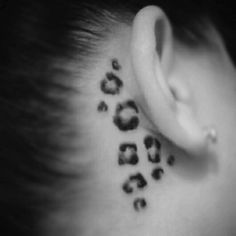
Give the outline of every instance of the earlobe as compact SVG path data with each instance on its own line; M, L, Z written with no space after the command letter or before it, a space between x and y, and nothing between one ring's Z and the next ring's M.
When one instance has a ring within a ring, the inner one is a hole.
M171 141L187 152L193 155L200 155L207 150L208 144L208 139L206 133L201 124L196 119L190 107L181 98L187 97L188 93L182 88L178 86L174 88L169 85L168 80L169 75L171 72L174 61L173 40L171 28L168 19L161 9L155 6L148 6L140 11L135 18L133 26L131 55L133 68L136 78L138 84L145 101L145 104L142 108L152 122L157 131L160 132ZM174 92L179 96L173 96L173 89L178 90Z

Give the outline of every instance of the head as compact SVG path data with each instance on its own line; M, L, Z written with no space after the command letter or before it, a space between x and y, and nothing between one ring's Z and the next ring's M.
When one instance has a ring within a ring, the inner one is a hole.
M141 1L58 1L51 3L24 0L4 4L0 14L2 33L0 47L2 52L0 68L1 74L0 98L1 130L1 196L0 201L2 221L11 234L24 235L44 235L75 236L166 235L170 236L201 235L235 235L236 197L236 162L234 156L236 152L234 129L236 122L236 95L234 35L231 18L218 18L221 12L212 5L175 2L145 0Z

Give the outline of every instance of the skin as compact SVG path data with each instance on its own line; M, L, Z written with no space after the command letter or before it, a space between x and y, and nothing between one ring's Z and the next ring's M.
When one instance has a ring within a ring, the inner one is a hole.
M234 126L236 128L236 79L236 72L234 67L222 45L218 47L207 47L195 49L191 49L180 44L176 41L174 45L174 62L169 81L177 87L181 84L187 85L187 92L191 94L192 103L199 121L208 124L214 124L217 130L218 138L217 143L209 145L212 155L193 158L183 150L165 138L164 134L153 132L154 128L147 114L143 112L143 106L142 99L137 99L140 95L130 59L131 27L121 26L112 39L106 42L103 54L88 73L90 79L85 88L82 99L86 105L82 113L78 112L80 119L80 125L86 145L82 158L89 163L89 176L86 182L86 192L83 205L81 208L81 198L74 198L72 205L73 210L68 210L68 215L72 217L69 224L73 229L69 235L98 236L116 236L125 235L132 236L155 235L172 236L223 236L232 236L236 234L235 220L236 216L236 151ZM123 114L128 120L134 116L138 117L139 123L131 129L121 130L114 120L117 114L117 105L125 102L128 100L134 101L139 109L139 113L131 109ZM140 161L135 165L118 165L119 148L122 143L134 143L137 147L137 154ZM148 162L148 150L144 143L144 138L149 135L155 137L161 145L159 152L160 160L156 163ZM148 184L142 189L137 187L130 193L123 191L122 187L130 177L138 173L142 174ZM116 89L114 93L105 93L100 85L108 73L113 73L122 82L120 87ZM104 101L108 107L108 112L97 112L98 101ZM137 198L144 199L146 203L144 208L135 209L134 205ZM153 171L157 168L162 168L161 178L152 178ZM78 97L75 101L75 107L82 100ZM115 67L113 58L117 59ZM220 41L218 34L216 39Z

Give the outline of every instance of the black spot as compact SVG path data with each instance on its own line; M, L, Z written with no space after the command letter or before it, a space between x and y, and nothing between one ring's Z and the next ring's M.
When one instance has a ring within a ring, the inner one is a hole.
M153 163L159 163L161 161L160 157L160 153L161 145L159 141L157 139L150 135L149 135L145 137L143 142L144 142L145 147L147 150L148 156L148 160Z
M117 104L116 109L115 116L113 117L113 121L116 126L122 131L126 131L133 130L137 128L139 124L139 119L137 115L139 111L138 112L138 108L136 105L134 101L130 100L127 101L122 103ZM128 111L133 111L134 114L128 115L131 117L123 117L125 116L121 114L124 113Z
M138 173L134 175L131 175L127 181L126 180L122 187L125 193L126 192L128 194L133 193L135 187L137 189L142 189L146 187L147 186L147 182L141 173Z
M128 194L132 193L133 192L133 188L131 187L129 182L125 182L123 185L123 187L122 187L124 191Z
M167 164L170 166L173 166L175 163L175 157L172 155L170 155L167 160Z
M136 198L133 203L134 209L137 211L139 211L145 208L146 208L147 204L146 200L143 198Z
M114 58L116 59L112 59L112 68L115 70L119 71L121 68L120 63L119 65L118 59Z
M159 168L155 168L152 172L152 177L156 180L160 180L163 174L164 174L164 170L162 168L158 167Z
M125 144L121 144L119 148L120 151L118 161L119 165L129 164L132 165L136 165L138 163L139 159L137 153L137 145L133 143L123 143Z
M115 95L119 94L122 87L123 87L123 83L120 78L113 73L111 72L110 72L106 74L106 78L101 81L100 86L101 90L106 94Z
M147 149L151 148L153 145L154 140L152 136L149 135L145 137L144 140L144 144L146 148Z
M109 109L108 108L107 104L103 101L101 101L98 106L97 109L99 112L105 112Z

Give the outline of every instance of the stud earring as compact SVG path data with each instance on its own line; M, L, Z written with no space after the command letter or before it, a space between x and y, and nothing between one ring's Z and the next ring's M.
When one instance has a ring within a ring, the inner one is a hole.
M207 127L206 129L205 127L204 133L205 131L205 136L208 141L212 143L216 143L218 138L217 135L218 137L216 129L212 127Z

